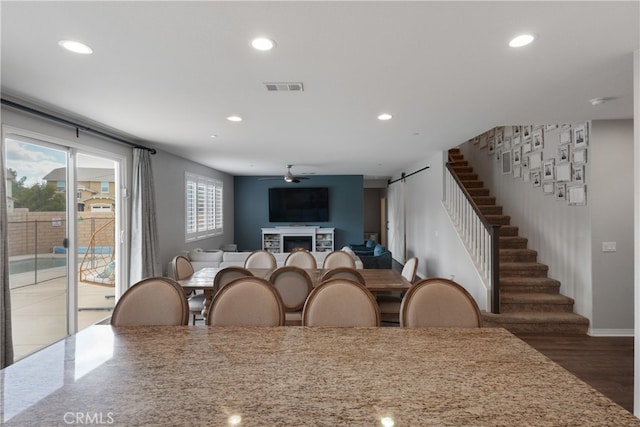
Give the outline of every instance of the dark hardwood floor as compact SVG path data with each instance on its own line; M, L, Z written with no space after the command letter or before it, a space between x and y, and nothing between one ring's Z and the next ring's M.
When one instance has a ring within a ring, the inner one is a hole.
M576 376L633 414L634 358L634 337L552 336L534 336L520 335L521 339Z

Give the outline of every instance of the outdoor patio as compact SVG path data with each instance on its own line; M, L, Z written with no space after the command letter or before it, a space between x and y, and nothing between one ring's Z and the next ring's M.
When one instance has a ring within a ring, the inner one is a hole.
M33 274L25 273L10 275L11 291L12 325L14 349L14 357L16 361L32 353L65 337L67 333L66 310L67 299L66 282L64 275L64 267L38 271L38 284L26 284L32 281ZM80 282L78 292L78 329L82 329L109 317L114 304L114 287L93 284Z

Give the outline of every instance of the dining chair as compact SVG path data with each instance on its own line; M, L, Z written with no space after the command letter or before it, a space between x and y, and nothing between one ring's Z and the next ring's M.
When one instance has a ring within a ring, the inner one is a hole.
M245 261L244 266L246 268L264 268L275 269L277 266L277 262L274 256L271 252L264 250L258 250L251 252Z
M291 252L286 258L284 264L286 266L295 266L306 269L317 269L317 263L316 259L308 250L304 249L299 249Z
M235 266L228 266L230 267L225 267L218 271L214 278L213 283L213 293L214 295L221 289L233 280L244 277L252 277L253 273L249 270L243 267Z
M338 267L325 271L321 278L321 282L331 279L337 278L348 279L354 281L363 285L366 285L365 280L360 272L357 271L357 269L349 267Z
M283 303L278 292L271 283L264 279L256 277L242 277L231 282L222 288L214 297L206 318L206 325L213 326L283 326L285 319Z
M323 269L326 270L335 268L340 267L345 267L356 268L355 260L352 255L344 251L340 250L336 250L329 253L325 258L323 264Z
M302 326L318 327L322 326L333 327L373 327L380 326L380 315L373 294L362 284L346 279L337 278L323 282L314 288L308 296L303 309Z
M189 318L189 309L186 295L182 287L172 279L164 277L150 277L142 280L134 284L124 292L115 305L110 322L112 326L145 326L168 325L187 325Z
M195 272L192 263L186 256L179 255L172 258L171 265L175 280L185 280L190 278ZM192 291L187 295L190 314L192 315L192 322L195 326L198 315L200 317L205 305L205 297L203 292L198 292Z
M452 280L441 278L428 278L420 281L413 285L406 293L401 304L400 313L400 327L457 327L476 328L482 326L482 320L479 308L471 295L460 285Z
M300 326L302 323L302 310L307 297L311 291L313 287L312 279L304 269L294 266L284 266L275 270L269 277L269 281L275 288L278 292L283 302L285 313L285 325L290 326Z
M404 292L389 292L385 293L380 293L375 296L380 310L382 321L386 322L399 323L399 318L400 308L404 294ZM407 280L412 283L415 281L417 275L418 261L418 257L414 257L407 259L400 274Z

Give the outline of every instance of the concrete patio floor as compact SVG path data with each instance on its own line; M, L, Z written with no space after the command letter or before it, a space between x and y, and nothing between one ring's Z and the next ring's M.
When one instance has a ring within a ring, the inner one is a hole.
M22 273L10 275L13 344L14 342L14 357L16 361L61 339L67 335L66 307L67 303L66 277L61 277L64 273L64 268L53 268L39 271L38 276L39 284L26 284L33 280L33 274ZM78 331L101 321L110 316L114 305L114 287L104 286L81 282L78 288Z

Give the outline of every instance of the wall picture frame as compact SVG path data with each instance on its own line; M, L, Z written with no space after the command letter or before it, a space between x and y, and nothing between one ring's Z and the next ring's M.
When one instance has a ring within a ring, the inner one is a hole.
M529 168L533 170L540 169L542 166L542 152L535 152L529 155Z
M538 170L536 171L532 171L531 174L531 181L533 186L535 187L539 187L542 185L541 172L542 171Z
M488 140L486 132L485 134L480 135L479 140L479 148L486 148L487 146Z
M550 182L551 183L544 183L542 186L544 195L550 195L554 194L555 188L555 187L554 183Z
M522 135L521 134L521 127L519 126L512 126L512 135L513 137Z
M579 150L573 150L572 155L572 162L575 164L585 164L587 161L587 150L585 149L581 149Z
M555 200L560 201L566 200L566 184L562 183L556 183L555 186Z
M493 155L495 150L495 144L493 140L491 138L488 143L488 155Z
M516 180L517 179L521 178L522 170L523 169L519 166L514 166L513 169L513 176Z
M504 174L508 174L512 173L512 152L508 150L504 151L502 151L501 164L502 162L502 173Z
M513 155L512 162L513 160L513 165L520 165L522 156L521 147L515 147L513 150Z
M562 130L559 135L559 144L563 145L566 144L570 144L572 139L572 133L570 128L568 128Z
M544 143L544 139L542 127L537 129L535 129L532 133L532 149L535 150L541 150L543 147Z
M574 165L573 168L572 174L573 178L573 182L576 184L584 184L585 182L585 178L584 174L585 172L584 165Z
M502 128L500 128L499 131L496 132L495 139L495 148L497 149L502 148L503 144L504 137Z
M559 163L556 167L556 178L555 178L557 182L566 182L571 181L572 177L572 171L571 164L567 162L563 163Z
M542 177L543 181L553 181L555 178L555 174L554 159L548 159L543 162L542 171Z
M518 146L522 143L522 139L520 135L516 135L518 136L513 136L511 139L511 143L513 147Z
M588 144L588 127L587 123L582 123L584 124L576 125L573 131L574 147L577 149L586 148Z
M530 125L524 125L522 128L522 137L523 141L526 141L530 139L531 137L532 130L532 126Z
M558 146L558 159L559 163L564 163L569 162L570 158L570 154L569 145L565 144L566 145L562 145Z
M586 205L586 190L585 186L571 186L567 188L567 200L570 205L580 206L581 205Z

